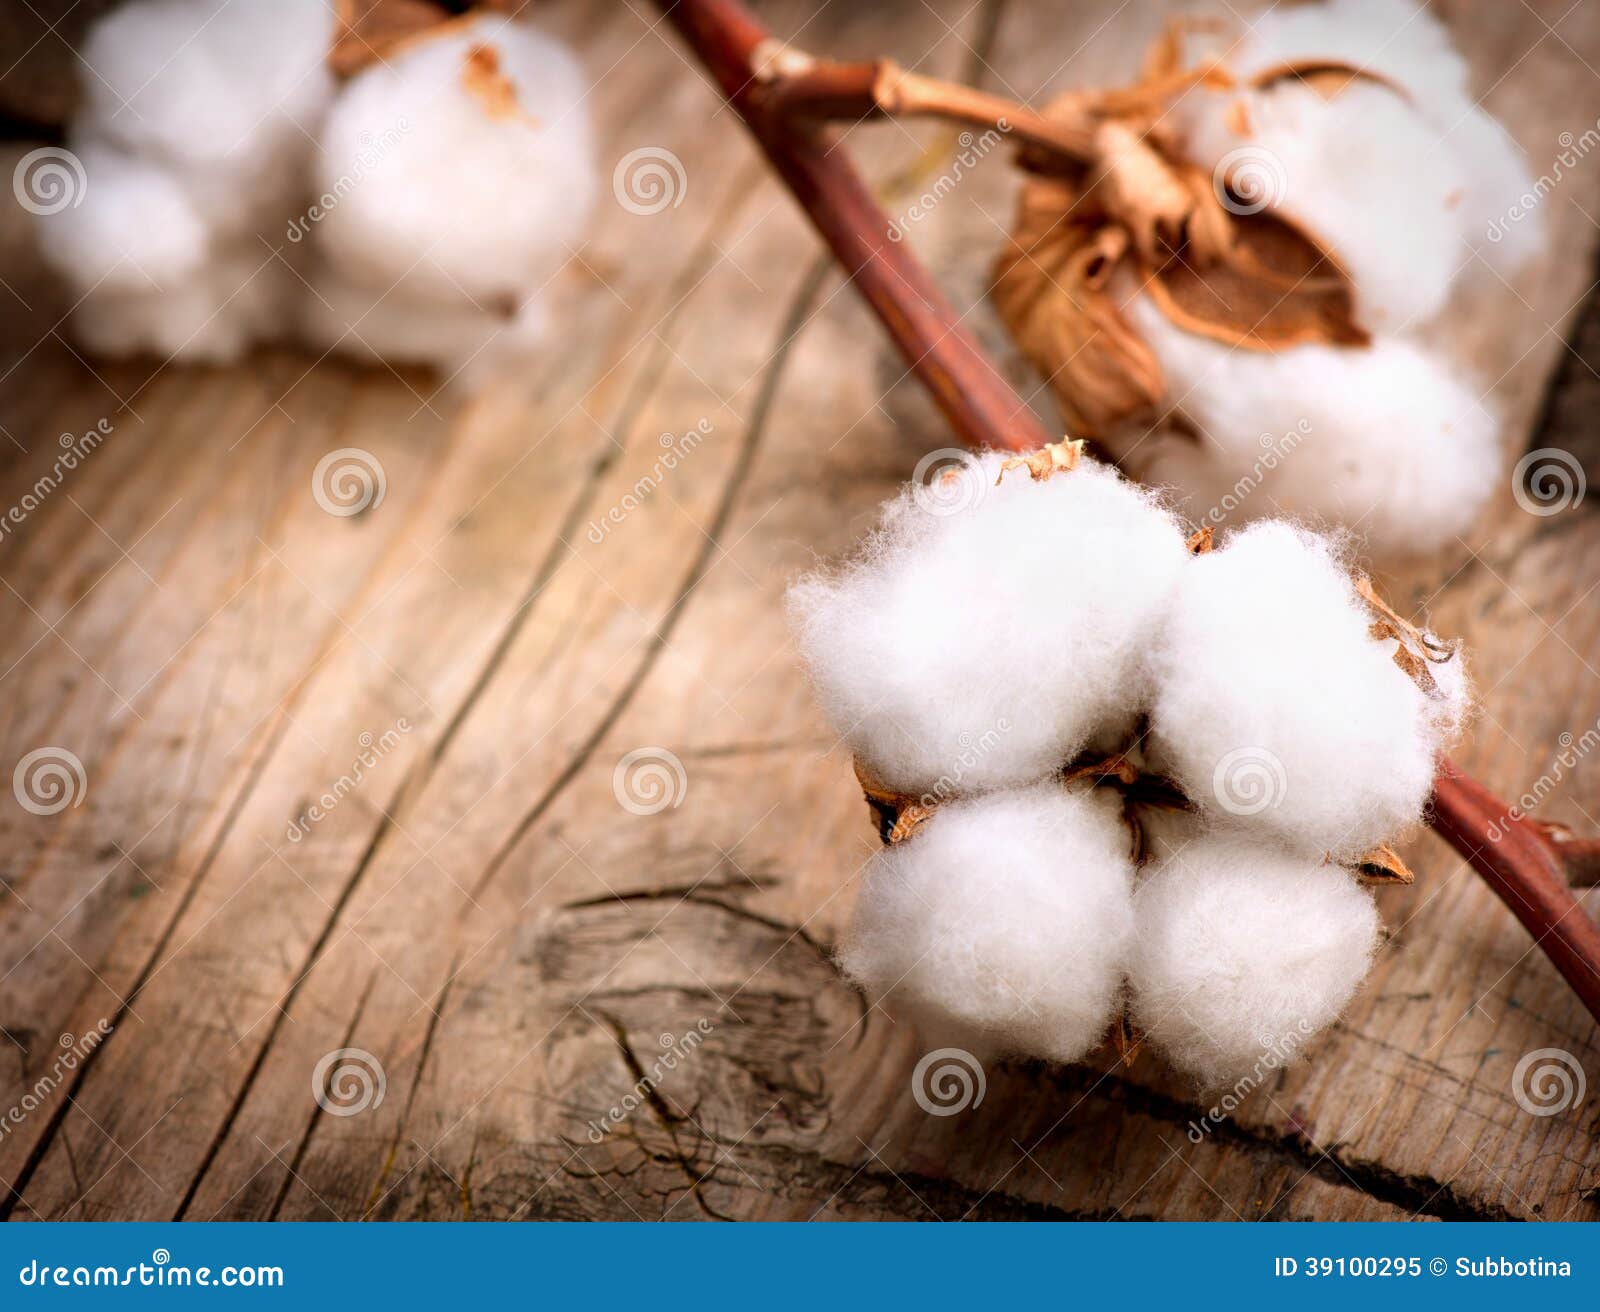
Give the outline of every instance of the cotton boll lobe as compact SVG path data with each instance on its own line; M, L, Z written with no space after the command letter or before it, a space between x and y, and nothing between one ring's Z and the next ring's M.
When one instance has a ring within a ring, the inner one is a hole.
M1394 643L1369 636L1372 615L1358 598L1340 562L1320 539L1281 523L1263 522L1231 537L1222 549L1196 558L1174 603L1156 665L1156 695L1151 708L1150 753L1207 817L1315 859L1352 861L1417 822L1430 790L1439 738L1436 714L1426 695L1393 661Z
M1146 692L1144 659L1188 555L1178 523L1151 496L1090 461L1037 482L1019 468L996 481L1004 458L993 453L962 467L959 485L909 489L886 506L880 525L858 558L841 570L804 579L789 592L789 609L805 660L830 718L871 773L890 789L936 797L1032 782L1059 769L1098 733L1110 732L1139 713ZM940 501L953 486L955 501Z
M1135 932L1128 962L1134 1021L1169 1061L1207 1087L1217 1087L1285 1064L1342 1011L1367 971L1380 926L1372 898L1346 870L1288 856L1243 839L1214 836L1194 839L1151 870L1134 896Z
M1197 429L1200 441L1151 441L1132 448L1126 462L1147 482L1187 489L1191 519L1226 510L1228 520L1278 514L1350 525L1384 559L1423 554L1469 531L1493 489L1501 462L1496 415L1472 388L1423 348L1409 341L1381 338L1362 351L1308 344L1275 352L1238 351L1176 328L1142 295L1125 309L1167 373L1169 402Z
M333 93L333 80L325 61L334 29L335 13L330 0L136 0L108 14L90 29L81 52L85 66L83 126L131 151L162 159L194 175L208 169L246 186L282 151L301 152Z
M158 290L193 275L209 257L209 230L175 177L160 164L128 156L93 141L76 149L86 180L80 203L40 216L37 228L41 251L48 262L66 275L79 295L98 288L107 294Z
M1130 844L1114 798L1049 783L944 805L908 839L873 857L840 956L844 971L872 994L913 1017L925 1041L954 1042L978 1053L1017 1053L1068 1062L1099 1044L1120 1002L1123 965L1132 929Z
M482 305L508 296L519 300L540 288L581 239L596 190L588 117L582 103L588 88L583 72L564 46L530 28L501 19L478 18L451 25L449 34L421 40L361 72L342 90L319 135L315 189L341 197L319 225L315 242L346 279L386 291L398 283L408 297L470 298Z
M1203 94L1180 104L1184 155L1209 172L1230 161L1255 172L1265 202L1330 248L1352 278L1359 322L1370 331L1398 331L1427 320L1441 309L1467 253L1458 207L1472 177L1464 161L1440 144L1439 132L1413 105L1386 86L1358 80L1330 98L1305 83L1287 82L1259 91Z

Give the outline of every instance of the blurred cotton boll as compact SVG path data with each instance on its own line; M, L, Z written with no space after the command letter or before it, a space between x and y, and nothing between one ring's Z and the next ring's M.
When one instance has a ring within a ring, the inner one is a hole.
M413 33L344 83L330 73L330 52L340 29L330 0L134 0L94 25L84 47L86 97L70 136L88 183L79 203L39 217L41 250L75 292L74 331L94 350L114 355L146 350L173 359L231 361L262 341L293 340L362 357L432 365L474 384L509 373L538 348L548 316L539 294L583 238L597 188L584 73L556 41L504 16L465 16Z

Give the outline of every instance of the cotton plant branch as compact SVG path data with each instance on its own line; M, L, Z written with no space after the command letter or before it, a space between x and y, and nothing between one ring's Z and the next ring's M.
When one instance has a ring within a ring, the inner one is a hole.
M1005 125L1025 149L1081 162L1092 146L1080 128L1047 122L1038 114L995 97L902 70L890 61L839 63L816 60L776 40L738 0L657 0L660 8L716 82L963 441L976 447L1024 451L1047 445L1051 438L981 349L915 257L890 235L890 222L825 126L829 119L932 115L974 125ZM1528 818L1442 759L1428 817L1433 828L1476 869L1532 936L1593 1017L1600 1021L1600 930L1579 905L1570 888L1592 886L1600 869L1600 842Z

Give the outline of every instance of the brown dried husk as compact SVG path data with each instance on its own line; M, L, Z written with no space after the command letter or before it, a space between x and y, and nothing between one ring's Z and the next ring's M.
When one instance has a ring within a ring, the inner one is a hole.
M348 78L377 62L390 60L420 41L442 36L472 22L476 10L514 12L524 6L519 0L473 0L466 13L457 13L433 0L337 0L335 33L328 55L328 67L338 76Z
M1023 165L1041 170L1024 182L1013 237L997 262L992 293L999 313L1024 353L1046 377L1074 434L1101 438L1130 420L1158 414L1165 391L1164 374L1151 349L1126 321L1115 297L1141 290L1177 328L1238 348L1269 353L1308 343L1360 348L1371 341L1356 319L1354 290L1348 272L1314 233L1282 215L1233 203L1228 178L1215 178L1182 158L1160 122L1173 96L1194 86L1233 87L1227 72L1214 64L1182 69L1181 29L1170 29L1150 50L1141 79L1130 87L1068 94L1044 111L1075 123L1093 122L1093 158L1070 166L1025 153ZM1350 66L1321 61L1276 67L1251 82L1258 87L1295 77L1331 97L1365 73Z

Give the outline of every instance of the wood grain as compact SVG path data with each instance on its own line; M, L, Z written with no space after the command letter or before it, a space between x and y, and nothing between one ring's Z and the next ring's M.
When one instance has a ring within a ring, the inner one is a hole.
M0 807L6 857L0 913L0 1109L16 1105L52 1065L61 1035L116 1023L96 1054L0 1140L6 1214L16 1218L1474 1218L1598 1219L1600 1050L1588 1018L1489 892L1435 839L1407 848L1418 883L1382 894L1390 935L1371 980L1334 1033L1213 1126L1200 1099L1157 1064L990 1068L981 1105L957 1117L928 1116L909 1095L921 1041L842 984L828 957L874 839L848 765L797 673L779 602L788 577L856 539L878 501L950 432L668 28L644 5L550 10L593 70L603 169L646 144L672 151L688 179L680 204L645 216L602 202L592 239L555 286L564 330L524 386L465 403L429 378L273 351L227 371L79 361L58 336L36 333L0 369L0 499L12 505L54 459L58 437L111 417L114 435L0 547L0 767L51 743L74 751L89 778L82 805L48 817ZM1390 580L1394 595L1468 640L1485 697L1463 764L1512 797L1550 775L1562 740L1600 722L1600 527L1590 503L1545 519L1518 510L1508 480L1491 517L1444 565ZM1035 102L1126 63L1161 23L1163 5L818 5L763 4L763 21L820 53L896 60ZM1578 167L1543 202L1559 257L1517 287L1479 286L1455 318L1511 415L1509 445L1562 446L1596 468L1591 398L1600 378L1600 313L1566 343L1593 279L1600 168ZM1488 98L1540 165L1592 96L1600 13L1542 5L1446 8ZM908 232L981 341L1003 344L982 295L989 257L1010 221L1014 179L996 151ZM949 166L953 134L934 125L854 128L847 144L893 215ZM351 519L326 515L310 493L316 460L342 446L371 452L387 476L384 502ZM1588 1073L1588 1099L1559 1116L1530 1116L1511 1089L1517 1060L1540 1048L1566 1049ZM628 752L670 750L686 772L680 805L640 816L619 806L613 775ZM319 1106L311 1074L340 1048L367 1052L383 1070L384 1097L353 1116ZM1600 766L1564 768L1535 813L1600 830ZM287 826L403 718L394 749L300 842ZM658 484L645 483L666 444L691 429L705 436ZM1001 357L1049 424L1048 400L1009 350ZM653 1076L692 1033L694 1051Z

